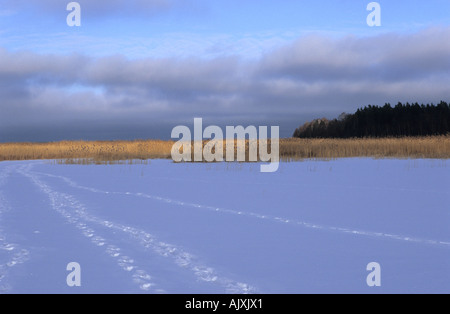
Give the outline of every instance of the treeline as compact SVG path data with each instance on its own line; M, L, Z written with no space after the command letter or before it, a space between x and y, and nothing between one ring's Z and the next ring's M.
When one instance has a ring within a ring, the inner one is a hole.
M392 137L415 136L446 135L450 132L450 107L448 103L442 101L436 105L431 104L423 105L406 103L406 104L399 103L393 108L388 102L383 106L369 106L359 109L353 114L343 114L337 119L332 120L322 119L315 120L307 123L295 130L294 137L301 138L333 138Z

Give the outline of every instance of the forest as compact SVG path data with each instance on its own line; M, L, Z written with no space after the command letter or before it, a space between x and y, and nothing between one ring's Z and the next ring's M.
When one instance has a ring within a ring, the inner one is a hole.
M404 104L399 102L396 106L392 107L390 103L387 103L383 106L368 106L359 109L353 114L341 114L338 119L328 120L324 118L315 120L307 123L295 130L293 137L298 138L359 138L372 137L376 138L389 137L426 136L439 135L446 135L450 133L450 108L449 103L442 101L438 105L430 104L425 105L416 103L412 104L408 103Z

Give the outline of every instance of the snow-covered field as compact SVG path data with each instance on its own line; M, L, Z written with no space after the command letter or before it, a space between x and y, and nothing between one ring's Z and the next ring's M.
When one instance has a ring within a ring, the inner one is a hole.
M343 159L335 161L314 161L282 163L277 173L260 173L258 164L221 163L215 164L178 164L165 160L152 161L148 164L102 166L58 165L45 161L0 163L0 293L324 293L424 293L450 293L450 164L441 160L397 160ZM81 287L70 287L66 284L67 266L72 261L81 265ZM381 287L369 287L365 281L370 272L365 268L372 261L381 265Z

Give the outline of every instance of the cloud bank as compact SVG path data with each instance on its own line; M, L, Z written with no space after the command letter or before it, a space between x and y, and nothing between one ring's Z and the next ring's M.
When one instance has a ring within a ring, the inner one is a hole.
M196 116L206 118L215 123L235 124L246 121L268 125L283 121L293 126L313 117L326 116L331 117L344 111L351 112L363 105L402 101L436 102L450 99L450 28L433 28L410 34L385 34L370 38L350 36L337 39L319 35L309 35L273 51L267 53L260 59L251 61L235 56L204 60L199 58L146 58L132 60L120 55L100 58L95 58L84 55L56 55L27 52L13 52L0 48L0 128L14 127L18 128L22 125L39 125L98 122L123 123L167 123L173 127L175 123L192 120ZM162 1L141 1L156 4ZM49 5L57 1L42 1Z

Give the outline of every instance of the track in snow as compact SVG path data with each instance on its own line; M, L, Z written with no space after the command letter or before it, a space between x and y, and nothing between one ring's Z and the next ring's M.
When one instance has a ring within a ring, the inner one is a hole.
M256 288L246 283L232 280L221 275L212 267L200 263L196 257L178 246L160 241L153 235L143 230L129 226L101 219L88 213L87 208L72 195L55 191L38 176L42 173L31 172L32 165L30 165L20 167L17 171L32 181L43 192L49 197L52 208L62 215L67 221L73 225L96 246L104 248L106 252L111 258L115 259L120 267L125 271L131 274L134 282L139 285L140 289L155 293L167 293L167 291L161 288L152 280L152 276L145 271L134 264L134 259L121 253L122 249L103 236L99 235L95 229L95 225L103 227L113 231L121 232L133 239L143 248L170 260L179 267L194 274L198 281L204 282L222 287L224 293L239 294L253 293L258 292Z
M33 172L36 174L57 178L63 181L72 187L85 190L94 193L98 193L108 195L124 195L145 198L174 205L193 208L202 210L206 210L219 213L243 216L270 221L292 225L317 230L347 234L358 236L362 236L374 238L380 238L406 242L450 248L450 242L432 239L425 239L412 236L394 234L370 231L358 230L341 227L330 226L281 217L267 215L263 215L256 213L230 209L200 204L181 201L159 196L142 193L106 191L90 187L83 186L66 177L39 172Z

